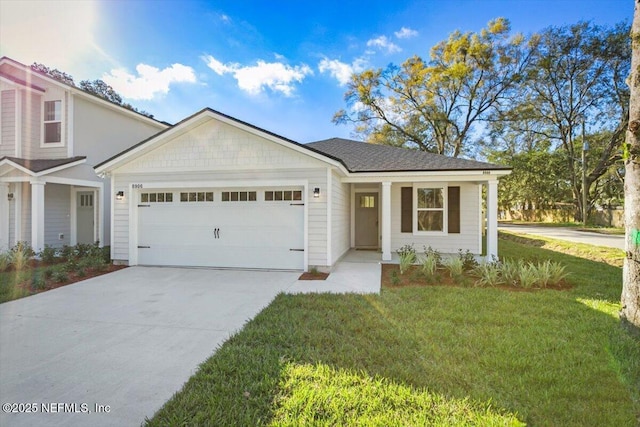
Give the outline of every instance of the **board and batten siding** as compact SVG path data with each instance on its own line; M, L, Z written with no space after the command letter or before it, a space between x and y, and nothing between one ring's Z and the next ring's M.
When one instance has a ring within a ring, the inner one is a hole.
M332 256L331 265L335 264L350 248L350 216L351 188L350 184L341 183L340 177L334 170L332 173L332 220L331 224L332 230L331 242L332 248L331 252Z
M70 244L70 187L65 185L53 184L50 183L45 185L45 244L57 248ZM63 239L59 239L59 234L63 234Z
M310 266L327 266L327 197L313 198L313 188L326 189L327 175L325 163L287 147L217 120L212 119L171 139L161 146L113 171L114 182L112 192L125 191L125 200L113 201L112 257L115 261L129 261L129 203L131 184L141 184L158 182L175 184L193 182L208 183L219 188L227 184L231 187L238 182L256 182L255 187L264 187L264 183L282 181L301 184L307 181L308 187L305 202L308 206L308 262Z
M16 101L16 90L2 90L0 94L0 157L5 156L16 156L16 150L15 143L16 135L16 113L15 109Z
M392 252L407 244L412 245L419 252L423 251L423 246L430 247L442 253L457 253L459 249L468 250L472 253L477 254L481 253L479 237L481 231L480 216L480 194L479 185L470 183L458 182L450 182L447 186L460 186L460 233L437 234L429 235L417 235L401 232L401 188L411 186L412 184L393 183L391 190L391 202L392 206L391 225L391 248Z

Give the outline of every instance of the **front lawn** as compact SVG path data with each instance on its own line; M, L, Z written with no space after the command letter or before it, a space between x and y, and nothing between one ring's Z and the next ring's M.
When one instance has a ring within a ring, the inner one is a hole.
M569 291L541 290L533 292L514 292L493 288L434 286L385 288L380 295L282 295L220 348L167 404L147 424L152 425L399 425L497 425L634 426L640 419L640 342L628 335L619 325L617 317L621 287L621 268L502 238L499 247L501 256L534 260L552 259L566 265L573 288Z

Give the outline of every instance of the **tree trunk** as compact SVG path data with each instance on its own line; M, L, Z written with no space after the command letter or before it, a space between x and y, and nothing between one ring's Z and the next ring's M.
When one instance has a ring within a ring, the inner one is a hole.
M630 89L629 124L626 135L625 156L625 222L626 254L623 272L623 286L621 298L622 308L620 314L622 322L633 326L636 331L640 331L640 0L636 0L631 34L632 52L631 72L628 81Z

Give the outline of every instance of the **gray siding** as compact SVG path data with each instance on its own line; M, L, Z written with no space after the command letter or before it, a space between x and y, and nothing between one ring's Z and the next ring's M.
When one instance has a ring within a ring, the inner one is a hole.
M350 203L351 199L350 194L350 185L341 183L340 178L335 172L332 172L332 221L331 228L332 238L331 242L332 248L332 257L331 264L333 265L344 253L350 249Z
M65 185L51 184L46 184L45 189L45 244L54 247L59 247L70 244L70 187ZM64 234L63 239L59 239L59 234Z
M16 130L15 126L16 114L15 108L16 90L3 90L0 95L0 130L1 134L0 143L0 156L15 156L16 152L15 147Z

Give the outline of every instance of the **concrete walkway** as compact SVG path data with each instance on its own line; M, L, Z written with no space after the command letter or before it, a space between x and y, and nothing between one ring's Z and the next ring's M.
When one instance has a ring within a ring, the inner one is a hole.
M529 225L516 225L504 223L499 225L499 230L511 231L517 233L529 234L562 240L579 243L616 248L624 250L625 246L625 240L623 235L608 235L594 232L582 231L568 227L552 227Z
M138 425L157 411L216 349L282 292L300 293L315 292L380 292L380 265L376 263L342 262L326 281L298 281L299 272L285 272L133 267L0 305L0 403L35 403L28 408L39 413L0 413L0 426L115 426Z

